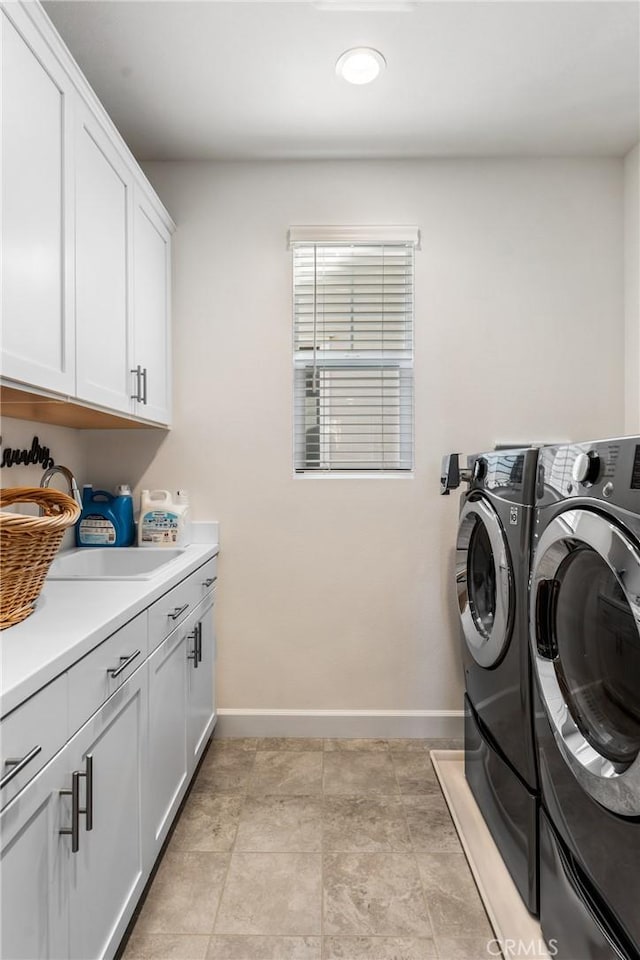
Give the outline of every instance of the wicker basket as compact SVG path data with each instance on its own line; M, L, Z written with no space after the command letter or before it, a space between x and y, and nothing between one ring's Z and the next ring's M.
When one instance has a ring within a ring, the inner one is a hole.
M60 545L65 530L76 522L80 514L80 509L73 499L65 494L53 489L19 487L0 490L0 508L17 503L34 503L42 509L43 516L32 516L4 511L0 512L0 631L22 621L33 612L35 602L40 593L51 563Z

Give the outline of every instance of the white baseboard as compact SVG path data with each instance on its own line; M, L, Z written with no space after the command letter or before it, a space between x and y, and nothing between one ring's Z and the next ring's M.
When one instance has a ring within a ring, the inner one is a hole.
M216 735L224 737L327 737L344 739L351 738L451 738L463 736L464 710L373 711L369 710L307 710L219 708Z

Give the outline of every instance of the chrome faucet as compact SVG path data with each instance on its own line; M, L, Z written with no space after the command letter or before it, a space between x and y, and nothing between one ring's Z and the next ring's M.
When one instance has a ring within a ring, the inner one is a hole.
M44 472L40 482L40 487L45 488L49 487L52 478L57 472L65 477L69 487L69 494L81 509L82 507L82 499L74 475L66 466L60 465L54 465Z

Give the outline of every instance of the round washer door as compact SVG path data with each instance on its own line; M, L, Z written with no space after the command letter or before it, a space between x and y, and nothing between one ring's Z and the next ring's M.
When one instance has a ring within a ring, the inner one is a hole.
M534 665L545 709L559 750L577 780L591 796L609 810L625 816L640 816L640 553L631 538L611 520L589 510L577 509L560 513L542 533L533 560L530 609L530 633Z
M507 649L512 625L513 579L507 544L497 513L483 498L465 502L460 515L456 552L456 581L461 621L466 644L475 661L482 667L489 668L497 665Z

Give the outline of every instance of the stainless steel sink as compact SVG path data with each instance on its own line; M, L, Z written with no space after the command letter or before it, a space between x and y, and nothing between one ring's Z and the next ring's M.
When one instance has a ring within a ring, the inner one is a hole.
M48 579L57 580L147 580L154 576L160 569L183 555L185 548L104 548L97 547L69 550L58 554L51 566L48 575Z

